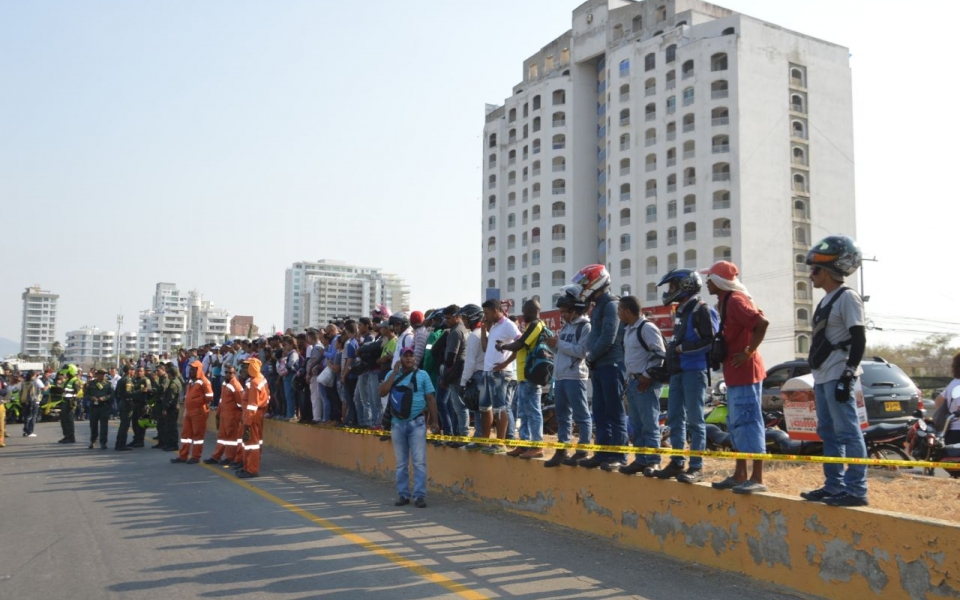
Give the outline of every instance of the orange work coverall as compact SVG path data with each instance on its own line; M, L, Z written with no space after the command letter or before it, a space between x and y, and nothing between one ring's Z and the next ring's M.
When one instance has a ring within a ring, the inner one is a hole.
M217 444L215 451L212 456L216 461L224 457L230 462L235 462L242 435L242 416L244 396L244 391L242 385L237 378L233 377L223 383L221 397L217 410L220 417Z
M243 426L248 429L247 441L242 442L244 471L253 475L259 475L264 417L270 398L269 387L266 380L260 373L260 360L252 359L247 362L250 376L246 384L246 401L243 411Z
M212 401L213 395L212 385L203 373L202 364L199 360L190 363L190 367L197 367L197 379L191 382L188 386L185 398L185 412L180 442L179 458L186 461L192 445L192 458L197 460L201 458L209 410L208 403Z

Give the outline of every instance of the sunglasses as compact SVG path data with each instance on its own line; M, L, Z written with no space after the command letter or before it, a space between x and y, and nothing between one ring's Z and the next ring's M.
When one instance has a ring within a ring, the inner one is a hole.
M818 266L813 266L810 270L811 274L814 275L818 275L822 270L822 268Z

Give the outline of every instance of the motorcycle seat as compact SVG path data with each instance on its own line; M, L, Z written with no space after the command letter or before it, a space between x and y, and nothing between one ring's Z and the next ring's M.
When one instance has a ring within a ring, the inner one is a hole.
M905 433L908 426L904 423L879 423L868 427L864 432L864 437L868 440L889 437L901 433Z
M944 457L955 458L960 458L960 444L951 444L953 445L948 445L943 448L943 453Z

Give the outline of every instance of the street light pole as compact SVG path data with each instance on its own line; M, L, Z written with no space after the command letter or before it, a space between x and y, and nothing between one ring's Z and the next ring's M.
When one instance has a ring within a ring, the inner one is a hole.
M871 258L862 258L862 263L860 269L860 291L861 297L864 303L870 300L870 296L864 294L864 267L863 262L878 262L878 260L875 256Z
M123 314L117 314L117 327L116 366L119 371L120 364L120 356L121 348L123 343L122 338L122 332Z

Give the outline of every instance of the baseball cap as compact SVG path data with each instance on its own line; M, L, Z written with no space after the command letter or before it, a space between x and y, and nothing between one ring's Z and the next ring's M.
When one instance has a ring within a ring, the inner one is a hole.
M701 270L700 273L704 275L715 275L723 279L731 281L735 280L739 273L738 269L732 262L726 261L717 261L712 266L707 269Z
M412 346L403 347L400 353L401 356L405 354L415 354L414 348Z
M420 311L416 310L412 312L411 311L409 320L411 324L415 325L422 324L424 320L424 314Z

